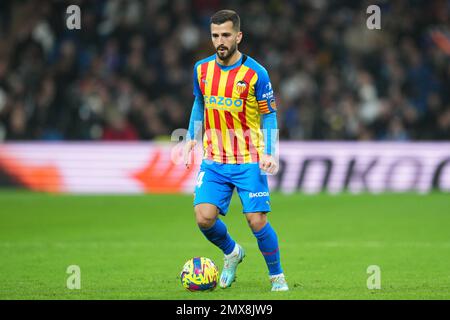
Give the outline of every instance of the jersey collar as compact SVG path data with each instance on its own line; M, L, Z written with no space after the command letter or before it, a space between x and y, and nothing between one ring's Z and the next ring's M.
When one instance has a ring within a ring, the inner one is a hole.
M222 71L228 71L242 64L242 59L243 61L244 54L241 54L241 56L239 60L232 65L228 66L221 65L221 64L217 62L217 59L215 59L215 63L220 67Z

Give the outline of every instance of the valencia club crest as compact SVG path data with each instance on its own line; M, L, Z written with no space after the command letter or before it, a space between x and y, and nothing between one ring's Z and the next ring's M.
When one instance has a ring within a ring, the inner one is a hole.
M237 82L236 87L237 90L239 94L241 94L245 91L247 87L247 83L245 81L241 80Z

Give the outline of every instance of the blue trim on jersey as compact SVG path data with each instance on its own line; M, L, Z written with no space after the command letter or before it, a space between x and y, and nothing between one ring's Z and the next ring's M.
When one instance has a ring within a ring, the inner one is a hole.
M244 55L242 53L241 56L239 60L235 63L232 65L228 66L222 65L216 61L217 65L222 69L220 70L227 71L228 71L238 66L242 63L242 60Z
M252 69L257 73L258 79L255 85L255 91L256 99L259 101L267 100L268 110L271 112L277 111L271 107L271 100L275 101L273 90L267 70L259 63L249 56L244 63L244 65Z
M258 78L267 79L269 78L267 70L259 63L256 60L249 56L247 56L247 58L245 62L244 61L244 65L252 69L258 74Z
M255 85L255 90L256 100L261 101L266 100L268 108L270 113L262 115L262 121L263 129L265 129L265 153L269 155L274 155L275 153L277 135L271 130L275 130L279 127L277 125L276 110L271 107L271 106L275 101L273 90L267 70L260 64L257 61L250 57L248 57L244 64L248 67L254 70L258 74L258 79Z

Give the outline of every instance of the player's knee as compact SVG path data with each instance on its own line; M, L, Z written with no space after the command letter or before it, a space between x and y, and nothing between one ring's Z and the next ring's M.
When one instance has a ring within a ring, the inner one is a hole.
M211 228L214 224L216 219L207 218L203 217L199 217L201 218L197 218L197 225L202 229L207 229Z
M261 230L265 225L267 222L267 220L266 213L250 213L252 214L247 214L247 220L249 227L253 230L251 231L257 232Z
M216 211L215 209L199 205L195 207L195 209L196 221L198 226L203 229L205 229L209 228L213 226L217 217Z

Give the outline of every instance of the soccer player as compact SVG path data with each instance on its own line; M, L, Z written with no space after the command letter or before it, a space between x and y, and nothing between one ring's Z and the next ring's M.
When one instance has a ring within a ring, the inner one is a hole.
M194 68L194 94L195 98L191 114L186 145L184 152L186 167L191 166L191 152L199 139L198 134L203 126L205 131L203 139L204 155L197 178L194 201L196 221L201 231L207 239L222 250L224 254L224 265L220 278L220 287L225 288L230 287L236 276L236 268L245 256L244 249L228 234L226 225L218 217L227 213L234 188L237 189L247 221L257 240L258 246L264 258L268 268L273 291L288 291L288 286L281 266L277 235L267 219L267 213L271 211L267 175L276 173L278 165L274 157L277 126L276 105L270 80L266 69L253 59L237 50L242 38L240 27L240 19L237 13L231 10L220 10L211 17L210 23L212 43L217 53L197 62ZM263 129L267 134L262 135L261 120Z

